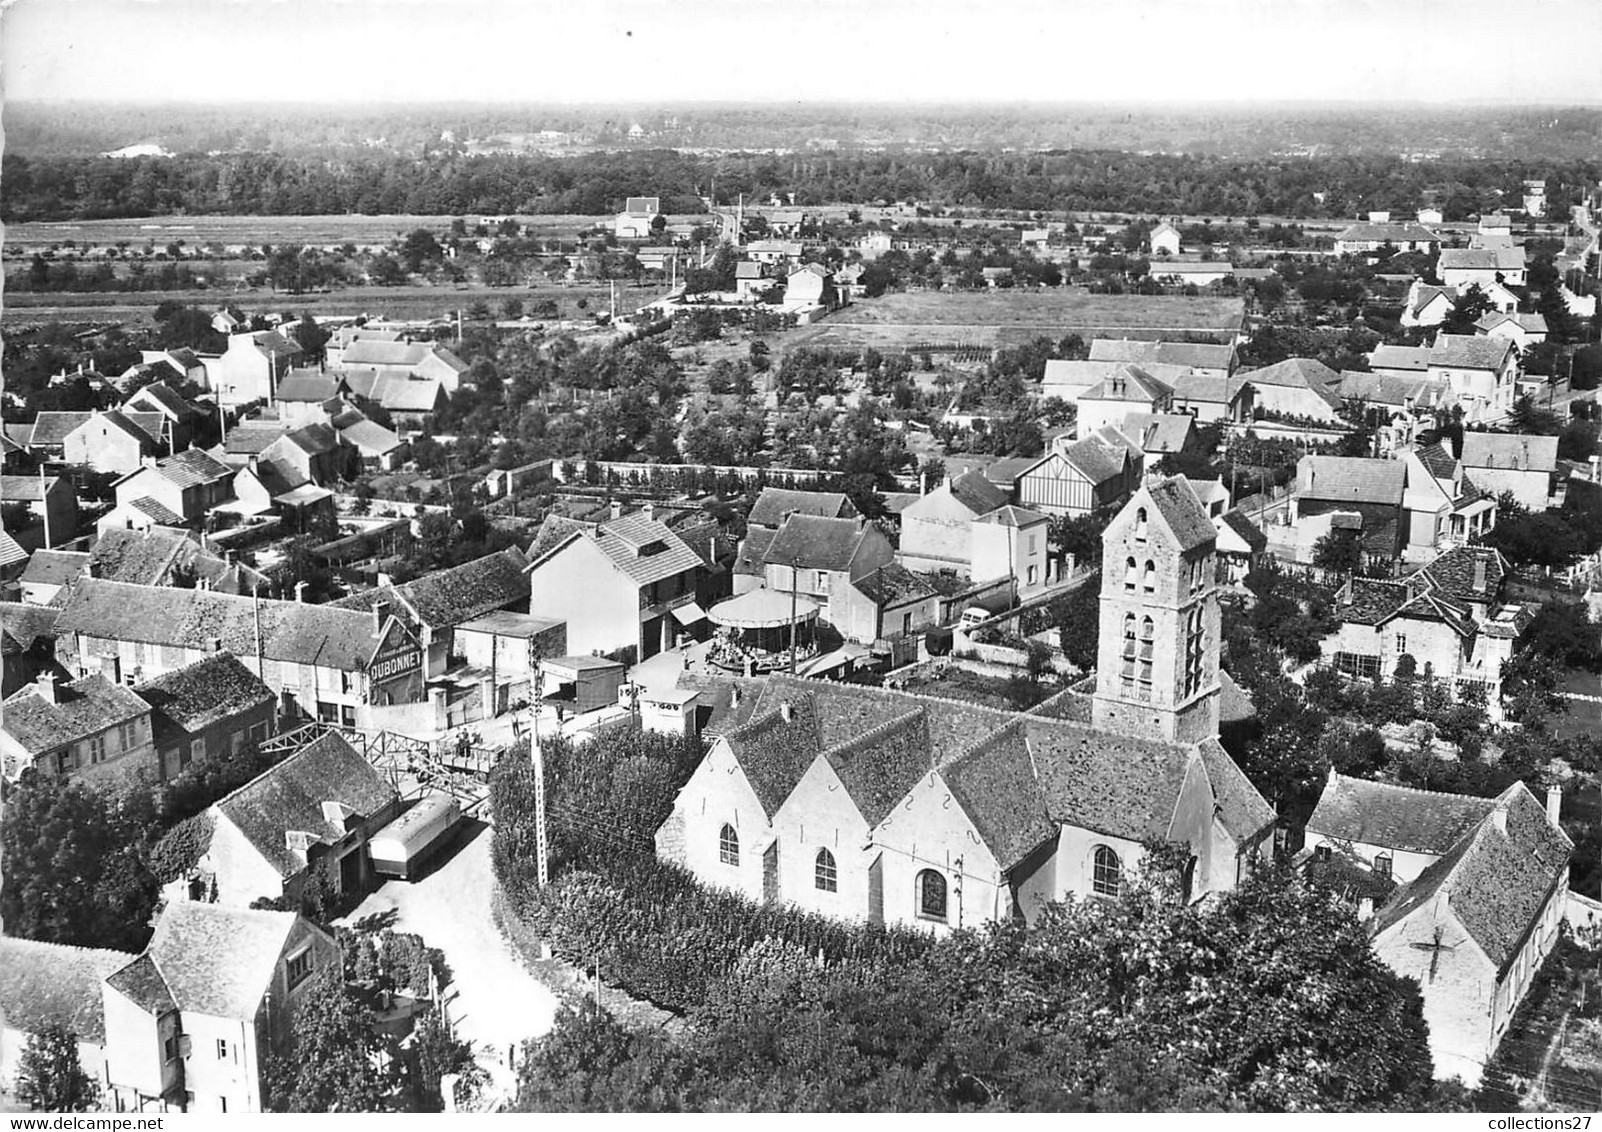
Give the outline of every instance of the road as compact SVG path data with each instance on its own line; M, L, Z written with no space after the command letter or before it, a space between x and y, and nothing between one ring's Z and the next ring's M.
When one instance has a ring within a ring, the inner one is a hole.
M515 1095L515 1076L508 1067L507 1050L529 1038L541 1036L552 1027L558 1002L554 993L533 977L495 925L491 911L491 829L485 823L472 821L450 858L416 883L393 880L382 885L341 923L395 910L395 929L418 933L428 945L442 949L455 977L444 997L459 1038L473 1042L480 1060L504 1095Z

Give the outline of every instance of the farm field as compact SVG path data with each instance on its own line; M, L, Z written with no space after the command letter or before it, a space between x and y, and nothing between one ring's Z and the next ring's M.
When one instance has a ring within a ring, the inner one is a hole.
M972 293L910 292L859 301L787 339L784 345L841 348L913 349L927 345L958 345L990 348L1024 342L1037 336L1055 337L1071 333L1153 338L1191 333L1222 336L1238 333L1244 316L1244 300L1232 298L1120 295L1093 295L1073 289L1034 292L1017 290Z

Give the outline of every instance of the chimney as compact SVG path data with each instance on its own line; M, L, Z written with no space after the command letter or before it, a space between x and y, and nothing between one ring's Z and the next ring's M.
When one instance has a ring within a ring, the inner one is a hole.
M1546 810L1548 819L1552 825L1556 826L1560 824L1560 819L1562 795L1562 787L1556 784L1547 786L1546 795Z
M61 702L60 690L57 686L57 682L54 673L42 673L35 679L35 685L39 694L48 702L52 704L57 704Z
M1481 557L1476 557L1473 576L1473 588L1476 593L1483 592L1487 584L1487 568L1485 559Z
M109 682L115 684L121 684L120 656L102 656L100 660L101 675Z
M617 520L621 518L622 508L622 503L618 500L611 500L609 503L611 520Z
M642 513L647 520L654 520L654 502L646 502L642 507Z
M86 573L89 578L100 578L102 568L99 562L92 559L87 565Z
M389 616L390 606L388 601L380 600L373 605L373 631L377 633L382 632Z
M1501 833L1506 834L1507 830L1507 805L1504 803L1496 806L1491 813L1491 819L1494 823L1496 827Z
M218 637L208 637L205 642L205 651L208 653L217 653L222 651L222 640Z
M309 584L304 580L300 580L295 583L294 590L294 600L298 603L305 603L305 594Z
M258 468L258 456L254 454L247 455L247 469L253 473L257 472Z
M782 721L787 723L793 720L794 712L793 705L790 701L786 700L780 703L779 710Z
M731 687L730 701L731 707L738 707L741 701L742 695L742 689L737 683Z

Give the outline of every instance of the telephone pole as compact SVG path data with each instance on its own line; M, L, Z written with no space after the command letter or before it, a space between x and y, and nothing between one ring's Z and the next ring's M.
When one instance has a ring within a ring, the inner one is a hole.
M543 688L543 671L536 667L533 683L531 742L531 751L535 781L536 859L538 884L543 889L549 882L549 856L547 834L546 792L544 763L538 728L539 718L539 706Z

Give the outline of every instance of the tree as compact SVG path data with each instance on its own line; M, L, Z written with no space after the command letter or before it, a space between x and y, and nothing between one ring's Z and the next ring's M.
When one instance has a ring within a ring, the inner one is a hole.
M381 1046L372 1028L370 1014L344 983L338 965L320 970L299 1000L291 1028L291 1050L288 1055L268 1059L267 1079L270 1108L280 1112L383 1112L389 1088L375 1060Z
M1465 291L1460 294L1453 308L1441 325L1442 332L1461 335L1474 335L1475 325L1481 317L1492 310L1492 305L1489 297L1478 283L1473 283Z
M52 1024L29 1036L19 1059L14 1089L18 1100L34 1109L52 1112L87 1112L98 1106L99 1090L95 1083L84 1071L79 1060L77 1035L58 1024Z
M1098 656L1100 611L1099 604L1100 574L1096 573L1073 589L1060 602L1061 614L1058 624L1060 645L1067 659L1083 673L1095 668Z
M449 1034L438 1010L431 1007L415 1022L413 1043L408 1057L408 1088L411 1111L438 1112L444 1109L440 1077L450 1073L462 1074L474 1085L481 1084L483 1073L476 1063L470 1043L460 1041Z
M294 338L304 353L304 361L309 365L318 365L325 356L326 346L331 337L331 333L321 327L309 313L303 313L293 332Z
M1313 564L1320 568L1348 575L1356 573L1361 567L1363 559L1363 550L1359 531L1347 529L1334 529L1318 539L1314 547Z

